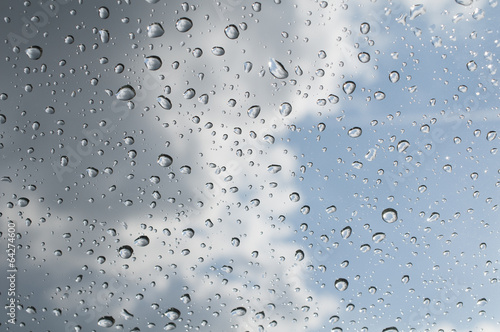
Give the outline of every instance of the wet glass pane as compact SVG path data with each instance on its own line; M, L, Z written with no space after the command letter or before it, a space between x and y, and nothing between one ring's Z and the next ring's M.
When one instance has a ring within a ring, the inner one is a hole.
M404 1L269 1L215 0L184 2L157 0L87 1L82 0L1 1L2 42L0 68L0 214L3 276L0 293L5 305L1 327L6 331L386 331L496 331L500 329L499 244L500 157L498 153L500 125L498 67L500 5L496 0Z

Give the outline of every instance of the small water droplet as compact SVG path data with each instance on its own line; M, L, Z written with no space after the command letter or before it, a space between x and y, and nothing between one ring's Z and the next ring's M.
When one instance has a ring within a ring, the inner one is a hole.
M108 18L110 13L108 8L104 6L103 6L98 9L98 14L101 19L106 19Z
M211 53L217 56L221 56L225 54L225 52L224 48L219 46L214 46L216 47L213 47L211 51L213 52Z

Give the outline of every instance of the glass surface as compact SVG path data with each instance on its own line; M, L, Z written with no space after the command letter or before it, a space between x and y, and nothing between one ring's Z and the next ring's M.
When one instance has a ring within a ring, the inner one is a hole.
M497 0L401 1L249 1L235 0L178 2L162 0L85 1L81 0L0 1L2 39L0 69L0 214L3 276L0 291L5 308L0 327L6 331L331 331L500 331L499 243L500 158L498 153L500 125L498 67L500 5Z

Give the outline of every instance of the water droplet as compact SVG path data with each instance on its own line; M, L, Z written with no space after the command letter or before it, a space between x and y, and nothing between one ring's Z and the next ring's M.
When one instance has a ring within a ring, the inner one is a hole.
M114 318L110 316L104 316L98 320L98 325L102 327L109 328L113 326L115 322Z
M147 36L151 38L156 38L160 37L164 34L164 30L161 24L156 22L151 24L147 27Z
M390 223L394 223L398 218L397 211L391 208L386 208L388 209L383 210L382 214L382 218L385 222Z
M288 77L288 73L282 64L278 61L273 58L270 58L268 64L269 70L270 72L275 78L280 79L285 79Z
M409 142L405 140L401 140L397 145L397 148L398 152L402 153L403 152L410 146L410 144Z
M476 70L478 66L476 62L473 60L472 60L468 62L466 66L469 71L471 71L471 72Z
M245 308L241 307L236 307L238 308L234 308L231 312L231 315L234 316L242 316L246 314L247 310Z
M493 141L497 136L497 132L495 131L491 131L487 133L486 138L489 141Z
M226 27L224 31L226 36L230 39L237 39L239 36L239 32L238 28L234 25L231 24Z
M100 32L99 33L100 39L102 43L108 43L110 39L110 35L108 30L102 29L98 31Z
M251 118L257 118L260 113L261 109L261 107L257 105L253 105L255 106L251 106L247 111L248 116Z
M271 173L274 174L278 173L282 169L281 165L271 164L273 165L269 165L267 170Z
M306 206L303 206L300 210L301 213L305 215L308 214L309 214L310 210L310 207L308 205L304 205Z
M147 246L149 243L150 242L148 237L144 235L143 235L134 240L134 244L141 247Z
M389 78L390 82L395 83L399 81L400 77L399 73L397 71L393 71L389 74Z
M94 178L99 174L99 172L96 168L90 167L89 166L86 170L87 173L89 177Z
M188 18L184 17L179 19L178 19L176 23L176 29L180 32L186 32L190 30L192 28L193 24L191 20Z
M43 51L41 47L37 46L32 46L28 48L27 48L25 52L30 59L33 60L38 60L42 55Z
M164 154L160 154L162 155L159 155L157 162L160 166L165 167L169 167L173 162L173 160L171 156Z
M162 65L162 59L157 56L149 56L145 58L144 62L147 68L148 69L154 71L159 69Z
M351 94L355 91L356 85L353 81L348 81L343 84L343 90L347 95Z
M337 210L336 206L332 205L330 206L325 209L327 214L333 213Z
M446 172L451 173L452 171L452 166L449 164L447 164L443 166L443 170Z
M185 174L191 174L191 167L186 165L182 166L180 169L180 173Z
M119 100L126 101L130 100L135 97L136 93L133 87L129 85L124 85L126 86L123 86L118 90L116 94L116 98Z
M352 232L352 228L349 226L347 226L340 231L342 232L340 232L343 239L347 239L351 236Z
M401 280L403 284L407 284L409 282L410 278L408 275L404 275Z
M303 251L301 250L297 250L295 253L295 259L298 261L302 261L304 259L305 255Z
M172 104L169 98L166 97L162 95L160 96L158 96L157 99L158 104L164 109L169 110L172 108Z
M104 6L103 6L98 9L98 14L101 19L106 19L108 18L110 13L109 12L108 8Z
M176 324L172 322L167 323L164 327L163 330L174 330L176 328Z
M365 63L369 62L370 60L370 56L369 54L365 52L362 52L358 54L358 58L360 62Z
M464 6L468 6L472 4L473 2L473 0L455 0L456 3L461 5Z
M254 2L252 5L252 9L256 12L260 12L261 10L261 3L259 2Z
M340 278L335 281L335 286L337 290L341 291L345 291L348 287L348 285L349 285L347 280L343 278Z
M285 102L280 105L279 110L280 114L284 117L289 116L292 111L292 105L287 102Z
M386 234L381 232L377 233L376 233L372 236L372 240L376 243L379 243L385 239L386 238Z
M381 100L385 99L385 93L381 91L378 91L374 93L374 97L375 99L380 101Z
M294 192L289 195L289 197L290 201L294 202L298 202L300 199L300 195L296 192Z
M126 245L119 248L119 256L124 259L127 259L131 257L133 253L133 249L130 246Z
M328 101L333 104L337 104L338 103L340 99L337 95L331 94L328 97Z
M183 97L186 99L191 99L196 95L196 91L194 89L190 88L188 89L184 92Z
M22 197L18 199L17 204L20 207L25 207L29 204L30 200L28 198Z
M360 137L362 133L362 129L358 127L354 127L350 129L349 128L348 135L352 138L356 138Z
M244 69L245 73L249 73L252 69L253 65L251 62L248 61L244 63Z
M370 30L370 25L366 22L365 22L360 25L360 32L363 34L367 34Z
M171 320L177 320L179 318L181 314L179 310L175 308L169 308L165 314L166 317Z
M212 51L213 54L217 56L221 56L225 54L225 52L224 48L219 46L214 46L216 47L213 47L211 51Z

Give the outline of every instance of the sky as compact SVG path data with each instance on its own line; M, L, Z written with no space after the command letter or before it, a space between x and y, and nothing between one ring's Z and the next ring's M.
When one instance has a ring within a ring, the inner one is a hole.
M8 331L194 330L213 331L497 331L499 323L498 256L500 165L498 153L498 29L495 22L500 16L496 1L369 2L279 1L246 2L239 0L175 2L160 0L130 0L96 4L86 1L1 2L2 24L0 103L0 213L2 246L8 247L9 221L16 224L16 324L10 324L5 313L0 324ZM8 279L0 283L1 298L8 304ZM154 68L144 65L147 57L157 58ZM7 252L1 264L7 274Z

